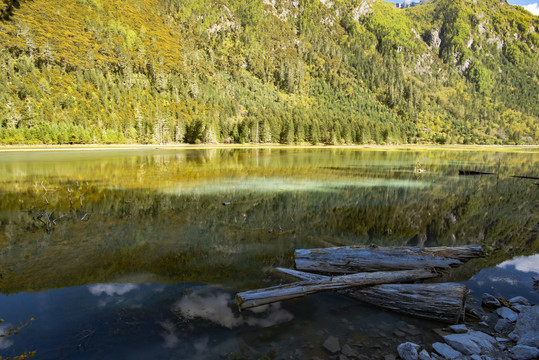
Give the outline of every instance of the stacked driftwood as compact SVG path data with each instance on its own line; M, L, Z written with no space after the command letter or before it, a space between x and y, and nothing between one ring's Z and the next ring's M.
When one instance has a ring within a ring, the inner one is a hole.
M380 247L372 246L353 246L303 250L295 250L295 266L297 270L279 268L275 270L301 280L298 282L238 293L236 299L241 310L326 291L337 291L352 298L387 309L420 317L451 323L456 323L463 318L465 310L465 299L467 291L465 285L454 283L417 283L418 281L437 277L445 270L457 266L470 259L484 255L484 250L480 247L471 246L422 248L404 247Z

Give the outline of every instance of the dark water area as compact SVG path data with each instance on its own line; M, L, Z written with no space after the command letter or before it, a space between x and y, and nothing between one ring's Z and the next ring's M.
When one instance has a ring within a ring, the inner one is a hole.
M522 148L482 151L459 150L269 149L130 150L17 153L0 153L0 319L0 333L31 318L35 319L17 333L0 338L0 357L14 356L36 349L36 359L195 359L328 358L321 345L330 336L336 336L368 360L396 353L396 345L408 340L426 344L438 340L433 330L445 325L386 312L333 293L320 294L240 313L233 297L240 291L287 282L270 270L277 266L293 268L293 249L360 244L427 246L478 244L489 250L486 258L473 260L447 274L445 280L464 282L471 290L469 302L476 305L484 291L509 298L519 294L538 304L539 295L531 276L539 276L539 189L534 180L511 178L515 175L538 176L539 150ZM458 176L458 169L493 171L496 175Z

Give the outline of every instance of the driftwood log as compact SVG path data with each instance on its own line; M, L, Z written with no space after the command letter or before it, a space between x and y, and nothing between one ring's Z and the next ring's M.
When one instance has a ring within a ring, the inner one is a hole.
M403 270L433 268L442 269L457 266L470 259L484 255L484 250L480 247L469 246L420 248L408 247L383 247L361 246L347 246L316 249L301 249L295 251L295 266L298 270L328 273L350 274L361 272L395 270Z
M339 293L360 301L374 305L384 309L432 320L455 324L464 318L465 310L465 303L467 290L464 285L455 283L429 283L427 284L387 284L356 288L351 288L338 291ZM277 268L276 271L293 277L300 280L311 281L327 279L327 276L303 272L289 269Z
M316 279L281 285L238 293L235 298L241 310L259 306L300 297L320 292L340 290L352 287L371 285L406 282L436 277L438 274L434 271L423 269L413 269L415 270L397 271L386 271L367 273L358 273L354 274Z

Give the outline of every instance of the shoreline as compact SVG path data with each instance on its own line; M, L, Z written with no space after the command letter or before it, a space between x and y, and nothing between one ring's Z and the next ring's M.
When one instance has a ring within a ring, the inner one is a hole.
M0 153L19 152L48 152L71 151L99 151L122 150L180 150L203 149L338 149L395 151L418 150L457 151L464 151L468 150L477 151L529 152L539 152L539 145L450 145L428 144L381 145L373 144L349 145L315 145L305 144L289 145L273 143L266 144L166 144L162 145L148 144L100 144L60 145L0 145Z

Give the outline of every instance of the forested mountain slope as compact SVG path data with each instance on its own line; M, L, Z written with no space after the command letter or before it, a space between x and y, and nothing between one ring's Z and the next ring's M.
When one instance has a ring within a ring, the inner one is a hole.
M0 39L0 143L167 143L171 142L340 143L538 143L539 137L539 18L502 0L436 0L407 9L397 9L394 4L376 0L121 0L20 1L3 0Z

